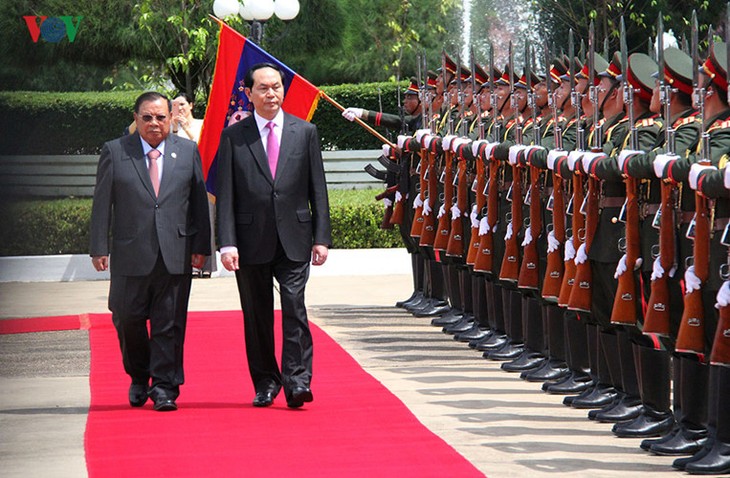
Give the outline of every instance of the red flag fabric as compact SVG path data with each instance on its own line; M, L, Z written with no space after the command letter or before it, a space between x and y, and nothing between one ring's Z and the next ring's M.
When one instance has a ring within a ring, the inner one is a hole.
M216 157L221 133L224 128L242 119L251 114L252 108L244 92L244 76L250 67L257 63L268 62L278 65L285 74L284 88L285 94L282 107L285 112L309 121L314 113L321 93L319 89L250 40L238 33L223 22L220 22L219 42L215 70L199 144L204 175L208 191L215 196L216 166Z

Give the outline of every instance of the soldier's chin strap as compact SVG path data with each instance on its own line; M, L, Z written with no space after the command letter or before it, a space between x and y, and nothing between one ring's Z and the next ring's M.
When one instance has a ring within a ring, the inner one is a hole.
M598 111L602 113L603 112L603 108L609 96L613 90L617 89L620 84L619 82L615 81L613 81L611 86L607 91L605 95L603 100L599 106L599 107Z

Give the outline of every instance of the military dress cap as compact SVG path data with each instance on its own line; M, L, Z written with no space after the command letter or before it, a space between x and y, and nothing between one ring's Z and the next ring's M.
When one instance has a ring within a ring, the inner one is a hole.
M559 78L563 81L569 81L571 72L577 78L580 74L581 76L584 66L578 58L574 57L571 65L572 67L569 72L568 67L569 62L567 55L563 59L563 64L565 65L566 69L565 73ZM587 74L587 66L586 69Z
M678 90L688 95L692 95L693 90L692 79L693 75L692 68L692 59L686 52L674 47L669 47L664 50L664 63L665 67L664 74L664 80L669 86ZM653 76L658 77L658 73Z
M410 79L410 83L405 93L403 94L410 95L408 94L414 95L418 95L419 93L419 86L418 81L415 77L411 77Z
M600 81L600 77L599 75L607 70L610 64L599 54L594 52L594 82L596 86ZM583 65L579 73L576 74L576 79L589 79L589 63L587 60Z
M527 79L526 72L523 72L522 76L519 79L515 84L515 87L525 89L527 88ZM530 87L532 88L541 81L539 77L533 72L530 72Z
M477 85L477 89L479 89L488 83L489 79L489 75L481 66L475 63L474 66L473 76L475 81Z
M466 82L471 76L471 71L466 67L467 66L461 65L459 78L460 77L461 82ZM456 77L456 75L454 79L452 79L451 84L455 84L457 82Z
M453 75L455 74L457 68L457 64L452 60L446 52L443 53L444 57L444 61L443 64L445 67L446 71ZM439 67L437 71L440 72L443 70L443 67Z
M613 55L610 63L608 63L605 69L597 74L598 77L606 77L611 78L617 81L622 81L622 73L621 52L617 50Z
M702 66L702 71L709 76L712 82L718 87L727 92L728 88L727 73L726 43L719 41L714 41L707 59Z
M426 88L430 90L434 90L437 89L437 82L438 74L435 72L431 70L430 69L427 73Z
M651 101L652 94L655 81L653 74L657 71L658 65L653 59L646 54L642 53L635 53L628 57L627 79L628 83L635 89L635 92L641 100L647 103Z
M510 85L510 76L509 65L506 65L503 72L502 76L496 80L495 85L500 86L506 86ZM513 73L512 77L515 84L521 80L519 76Z
M549 77L553 83L560 84L562 76L567 74L567 67L562 58L555 58L552 63L549 72Z

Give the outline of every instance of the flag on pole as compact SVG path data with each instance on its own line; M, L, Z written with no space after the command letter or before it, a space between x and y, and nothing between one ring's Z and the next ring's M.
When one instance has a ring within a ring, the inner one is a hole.
M208 191L215 196L216 166L216 157L221 133L224 128L242 119L251 114L252 108L244 92L244 76L250 67L257 63L268 62L279 66L285 74L284 85L285 93L282 109L288 113L308 121L310 120L317 106L321 91L302 77L254 43L234 30L224 23L219 21L220 29L218 50L213 80L199 143L203 171Z

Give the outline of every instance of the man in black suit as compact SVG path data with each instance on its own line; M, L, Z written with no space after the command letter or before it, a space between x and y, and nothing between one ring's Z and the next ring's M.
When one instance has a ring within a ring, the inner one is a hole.
M316 126L283 112L281 108L284 96L284 74L274 64L258 64L251 67L244 80L246 94L254 107L254 114L223 130L219 148L217 194L218 233L222 264L227 270L235 271L244 317L246 347L249 369L256 393L253 406L270 406L283 385L289 408L297 408L313 399L311 388L313 346L304 299L305 287L309 272L309 262L318 266L326 261L331 239L328 199L319 139ZM279 282L282 312L283 345L281 371L275 358L273 278Z
M170 411L178 409L175 401L179 394L179 385L183 383L183 348L192 266L200 267L210 252L210 230L206 191L198 149L194 142L170 134L170 101L159 93L149 92L138 97L134 109L136 132L104 144L99 161L92 210L90 255L96 271L111 270L109 306L119 339L125 370L132 380L129 392L129 403L140 408L151 396L156 411ZM150 323L150 334L147 329L147 319Z

